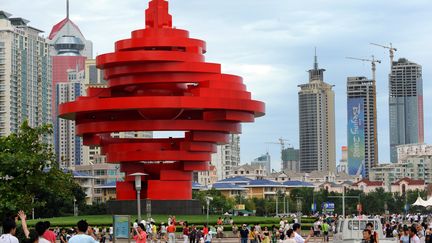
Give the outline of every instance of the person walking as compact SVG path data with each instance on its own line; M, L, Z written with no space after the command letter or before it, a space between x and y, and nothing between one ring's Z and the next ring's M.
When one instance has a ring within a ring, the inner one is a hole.
M3 221L3 228L4 234L0 236L0 243L19 243L18 239L15 237L16 231L16 224L14 219L9 218L5 218Z
M146 243L147 241L147 237L146 228L144 224L140 223L139 223L137 228L134 229L136 234L133 237L136 242L137 243Z
M60 243L68 243L66 231L63 227L63 229L61 231L59 238L60 239Z
M41 243L50 243L52 242L48 240L44 237L46 230L47 232L47 227L46 229L47 224L44 222L38 222L37 224L36 222L35 229L36 231L39 236L38 242Z
M189 231L189 243L195 243L196 239L197 233L196 227L193 225L192 225Z
M235 224L233 224L232 227L232 232L234 237L236 238L240 237L238 235L238 230L239 230L237 225Z
M189 243L189 228L187 224L186 223L183 227L183 243Z
M363 230L363 238L361 242L362 243L374 243L374 241L372 237L372 232L368 229L367 228Z
M243 224L242 227L239 232L240 232L240 237L241 241L239 242L244 243L248 243L249 231L246 224Z
M51 225L50 221L46 221L44 222L46 230L44 234L43 233L43 238L51 242L51 243L55 243L56 241L56 234L52 231L50 229Z
M324 240L324 242L329 242L329 229L330 227L327 221L328 220L324 220L324 221L321 227L322 229Z
M161 242L163 239L163 242L166 242L168 238L167 237L167 227L165 226L163 222L162 222L160 226L160 227L159 231L160 237Z
M114 234L113 230L113 226L111 225L110 225L109 230L109 241L111 242L113 239L113 232Z
M301 225L298 223L294 223L293 226L294 235L294 239L296 242L297 243L305 243L309 242L310 238L314 235L314 231L312 227L311 230L307 238L305 240L301 235Z
M296 242L294 238L294 231L291 229L289 229L286 233L286 239L281 242L286 243L296 243Z
M167 227L168 237L168 242L171 243L175 243L176 241L176 235L175 237L176 228L173 221L172 221L170 225Z
M402 230L403 231L401 236L399 240L399 243L409 243L410 241L409 230L407 226L404 226Z
M212 234L215 233L211 230L207 231L209 232L204 236L204 242L207 243L211 243L212 241Z
M269 232L267 227L264 227L264 230L262 234L263 234L262 241L262 243L270 243L270 232Z
M415 226L413 224L410 228L409 226L409 242L412 243L419 243L421 242L420 239L417 235L417 230Z
M93 233L93 230L88 224L85 220L80 220L77 224L77 234L71 237L68 243L99 243Z
M220 241L221 243L223 236L224 238L223 230L224 230L222 225L218 225L216 229L216 237L219 243Z

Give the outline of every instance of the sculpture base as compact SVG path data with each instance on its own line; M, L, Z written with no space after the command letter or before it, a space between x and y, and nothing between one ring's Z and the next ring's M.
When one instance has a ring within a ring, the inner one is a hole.
M203 209L201 203L197 200L150 200L151 206L151 215L199 215L203 214ZM107 208L108 214L125 215L137 215L137 200L123 200L125 201L116 200L114 201L108 201ZM143 199L141 202L141 212L142 218L146 218L147 210L147 200Z

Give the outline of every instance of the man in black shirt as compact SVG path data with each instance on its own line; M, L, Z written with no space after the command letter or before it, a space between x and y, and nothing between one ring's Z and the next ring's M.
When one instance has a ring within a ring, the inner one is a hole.
M240 228L240 233L241 243L247 243L248 241L249 231L246 226L248 225L244 224L243 225L241 229Z

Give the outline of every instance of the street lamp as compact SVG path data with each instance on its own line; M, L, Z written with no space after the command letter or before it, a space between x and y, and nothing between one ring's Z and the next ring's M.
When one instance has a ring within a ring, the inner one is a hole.
M302 209L302 203L303 197L296 197L297 203L297 207L298 213L297 211L298 217L297 215L298 219L297 217L298 220L298 223L301 223Z
M73 206L74 210L74 216L78 216L78 211L76 205L76 201L77 201L75 197L74 198L73 202L74 202Z
M208 227L209 219L209 209L210 201L214 200L213 199L213 197L206 196L208 197L206 197L207 211L207 225Z
M276 193L276 206L275 204L276 208L275 206L276 210L276 214L275 217L279 216L278 215L279 210L278 207L278 203L279 205L278 201L279 193L279 189Z
M140 223L141 219L141 205L140 192L142 187L141 184L141 177L144 176L149 175L144 173L138 172L136 173L131 174L128 176L134 176L135 178L135 188L137 192L137 210L138 220Z

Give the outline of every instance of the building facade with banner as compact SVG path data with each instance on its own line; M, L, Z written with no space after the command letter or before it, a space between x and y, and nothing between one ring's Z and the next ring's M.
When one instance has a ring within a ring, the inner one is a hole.
M368 79L365 77L348 77L347 82L348 118L348 129L347 133L348 141L348 173L351 175L361 175L366 178L368 178L370 169L378 164L377 122L376 101L376 88L375 81Z
M365 158L364 153L365 149L364 132L364 105L363 98L352 98L348 100L348 132L347 130L348 138L348 171L350 175L364 175L364 170Z

